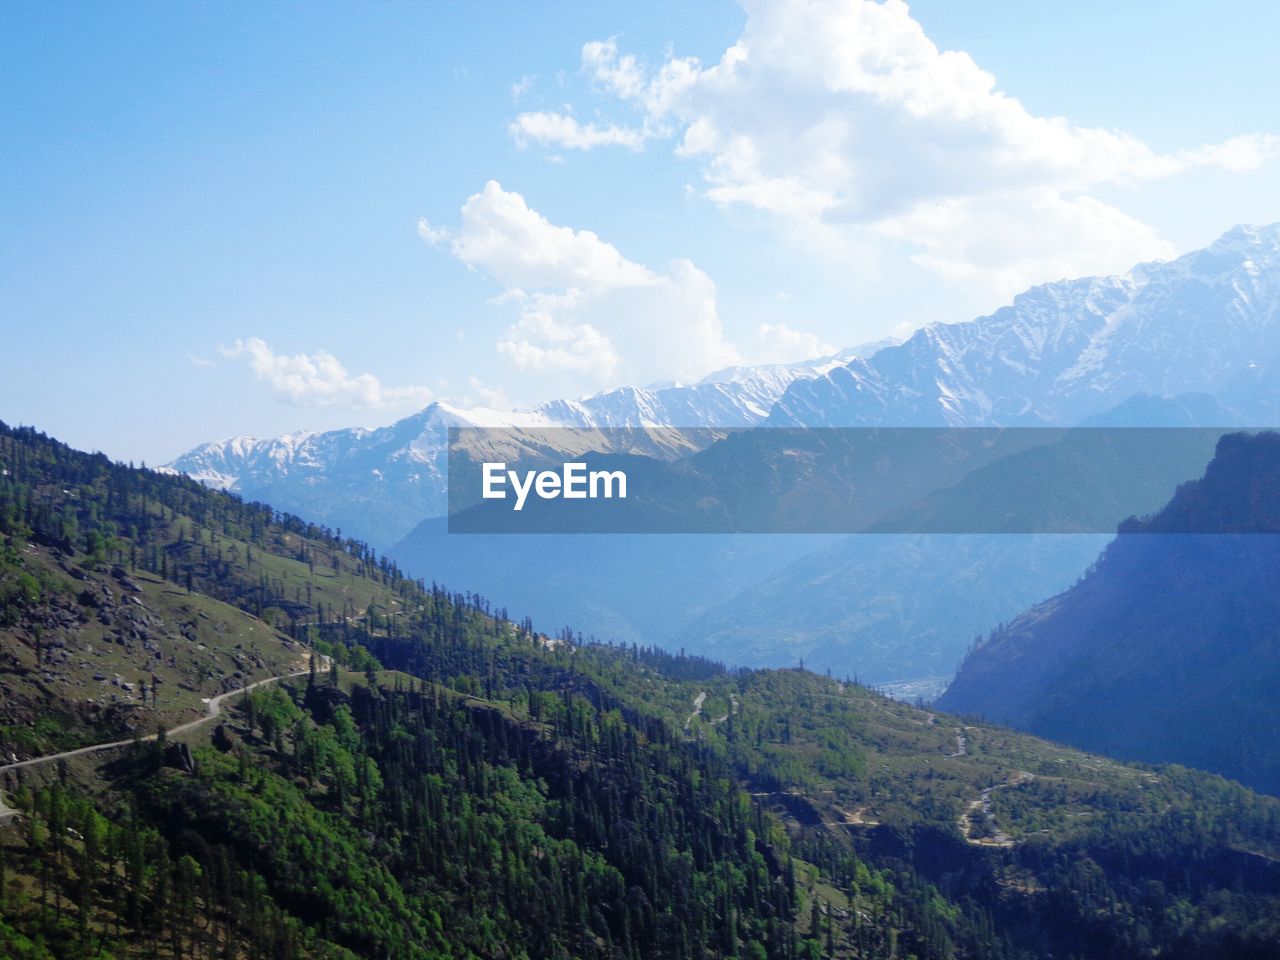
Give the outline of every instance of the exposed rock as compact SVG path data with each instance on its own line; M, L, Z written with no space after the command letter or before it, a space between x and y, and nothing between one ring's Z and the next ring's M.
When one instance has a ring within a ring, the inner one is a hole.
M189 747L186 743L173 742L166 744L163 761L166 766L175 768L193 776L196 771L196 763Z
M142 588L132 579L122 567L116 566L111 571L113 577L124 589L134 593L140 593Z

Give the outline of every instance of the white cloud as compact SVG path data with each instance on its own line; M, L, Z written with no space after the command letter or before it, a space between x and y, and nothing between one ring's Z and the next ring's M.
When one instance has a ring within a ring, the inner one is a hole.
M593 389L624 382L642 383L660 379L694 380L715 369L741 362L745 352L726 337L718 314L715 285L707 275L687 259L674 259L659 270L633 261L593 232L554 224L527 204L523 197L492 180L464 203L458 227L440 231L423 222L420 231L432 244L444 244L459 261L497 281L504 288L493 303L516 311L516 318L497 339L496 350L518 371L569 374L578 385ZM752 356L778 347L792 352L805 342L803 334L789 332L790 338L775 334L748 345ZM784 359L770 354L761 359Z
M448 241L450 235L447 230L434 228L424 216L417 221L417 231L421 239L433 245L440 245Z
M1266 134L1247 134L1232 138L1220 144L1210 145L1182 154L1183 162L1189 165L1203 165L1216 166L1233 173L1249 172L1280 156L1280 137Z
M501 411L509 411L515 409L515 404L501 387L494 387L487 384L479 378L473 376L467 379L468 390L461 395L450 396L448 401L464 408L482 407L487 409Z
M503 299L520 304L520 318L507 329L497 344L498 352L509 359L517 369L529 371L569 371L585 375L602 383L611 381L617 373L619 357L608 337L589 323L577 320L583 305L583 294L570 290L560 293L528 293L512 289Z
M532 87L535 81L534 77L530 75L524 75L516 82L512 84L510 89L512 101L518 104L523 97Z
M569 149L588 150L602 146L622 146L634 150L640 150L645 138L643 131L611 124L601 127L591 123L583 124L567 113L545 112L523 112L509 126L509 131L518 146L523 148L532 143L557 146Z
M1011 284L1098 269L1117 270L1137 260L1167 255L1170 247L1152 230L1092 195L1101 186L1138 184L1202 166L1244 172L1280 156L1280 137L1260 133L1171 152L1159 152L1125 132L1081 126L1061 117L1034 116L964 52L939 50L900 0L743 0L748 17L741 36L713 65L670 54L660 66L651 69L609 39L584 44L581 65L594 87L636 118L585 135L568 114L521 114L512 126L538 125L538 142L574 150L619 143L635 150L648 139L674 138L676 154L700 164L705 195L719 205L763 210L839 259L860 243L891 238L917 265L1012 293Z
M372 409L413 404L425 404L431 400L431 391L423 386L385 387L375 375L367 373L352 376L335 356L321 349L312 354L301 353L291 356L278 354L261 338L254 337L246 339L237 339L232 346L219 348L221 354L230 359L244 360L259 381L267 383L278 398L300 405L339 406L357 409Z
M216 361L196 354L187 350L186 355L188 362L197 367L206 369L216 367Z
M585 44L582 51L582 65L596 83L623 98L639 98L645 94L648 83L645 70L634 55L619 56L615 37L605 41L593 41Z
M794 362L837 353L837 347L820 339L817 335L796 330L783 323L758 325L748 345L748 359L754 362Z
M1175 256L1175 248L1153 228L1107 204L1086 195L1068 197L1049 189L1019 191L1007 198L962 198L921 206L906 214L883 221L872 228L877 234L900 243L914 263L948 279L964 281L978 280L1006 294L1013 294L1041 281L1107 273L1129 266L1136 260L1165 259ZM1078 242L1064 246L1063 237Z
M520 193L505 191L497 181L488 181L481 191L467 199L461 210L461 226L450 235L453 255L469 266L485 270L509 288L527 290L550 289L598 290L651 283L654 275L646 268L626 259L615 247L599 238L594 232L551 224L544 216L529 207Z
M654 99L638 127L609 122L601 124L579 122L572 114L572 108L568 106L559 111L531 111L519 113L507 129L517 145L522 149L533 143L545 146L587 151L600 147L620 146L638 152L649 139L669 136L674 128L663 118L659 102ZM615 39L585 43L582 53L583 68L598 90L624 100L645 100L653 84L639 60L632 55L619 55Z

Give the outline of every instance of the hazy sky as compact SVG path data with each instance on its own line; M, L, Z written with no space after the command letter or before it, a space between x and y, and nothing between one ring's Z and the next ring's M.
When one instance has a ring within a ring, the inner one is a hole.
M388 422L437 398L461 404L522 405L630 382L695 378L729 363L795 358L992 310L1031 282L1109 271L1203 246L1235 223L1280 221L1280 14L1271 2L1186 3L806 2L743 3L5 4L0 24L0 420L36 424L73 444L159 463L208 438Z

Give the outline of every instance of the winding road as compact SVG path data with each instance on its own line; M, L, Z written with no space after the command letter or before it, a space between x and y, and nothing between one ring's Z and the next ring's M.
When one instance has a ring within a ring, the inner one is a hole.
M237 689L206 699L206 711L204 716L168 729L165 733L167 738L183 734L221 716L224 701L268 684L310 674L309 664L307 668L286 674L265 678ZM154 733L145 736L92 745L0 766L0 776L8 772L69 758L113 749L129 745L137 741L146 742L154 741L158 735ZM20 813L7 805L0 792L0 824L7 822ZM323 673L330 669L330 657L319 655L317 671Z
M703 691L696 696L693 702L693 711L687 719L684 726L686 730L690 727L694 720L700 716L705 702L708 696L707 692Z
M982 790L978 798L969 803L960 819L959 824L966 841L974 846L1013 847L1017 842L996 825L991 808L992 794L994 790L1014 787L1035 779L1034 775L1025 771L1018 771L1005 782L995 784ZM972 836L975 818L980 815L991 827L993 833L989 836L976 838Z
M957 727L955 740L957 748L955 752L945 755L949 758L963 757L968 755L966 728Z

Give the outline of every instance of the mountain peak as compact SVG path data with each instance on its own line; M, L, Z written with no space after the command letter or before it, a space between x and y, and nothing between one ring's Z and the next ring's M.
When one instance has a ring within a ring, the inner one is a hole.
M1246 401L1242 422L1261 422L1274 415L1262 391L1239 386L1260 366L1280 355L1280 225L1233 227L1210 246L1170 261L1139 264L1126 274L1057 281L1032 287L992 314L967 322L929 324L901 345L853 361L817 379L792 383L772 412L769 422L787 426L1069 425L1109 409L1138 393L1166 397L1189 393L1228 394Z
M1267 247L1273 249L1280 245L1280 222L1266 225L1239 224L1226 231L1207 248L1214 251L1241 250L1259 247Z
M668 427L742 427L760 422L789 384L799 377L816 375L821 369L810 364L778 364L734 369L715 381L686 386L620 387L579 399L552 400L531 410L502 410L437 401L385 427L300 433L272 439L239 438L200 445L167 465L170 471L186 473L204 483L329 523L384 547L394 543L424 519L446 513L447 432L452 426L496 429L566 427L589 429Z

